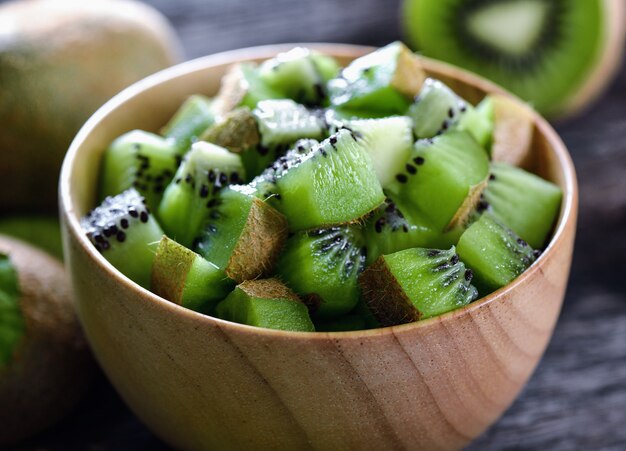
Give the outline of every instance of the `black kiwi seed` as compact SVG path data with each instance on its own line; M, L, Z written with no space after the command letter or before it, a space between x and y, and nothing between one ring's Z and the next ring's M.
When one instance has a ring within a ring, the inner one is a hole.
M192 179L192 178L191 174L187 174L184 179L187 184L191 183Z
M180 184L181 182L181 178L176 178L175 183L176 184Z
M140 216L140 221L144 223L147 223L148 221L148 213L146 211L142 211L139 216Z
M425 161L423 157L419 156L418 156L413 159L413 161L418 165L423 165Z
M447 130L449 126L449 124L448 120L444 120L441 126L442 131L443 130Z
M101 243L100 241L100 245L102 249L102 250L106 250L110 248L110 243L108 241L104 240Z
M220 173L219 178L219 182L220 180L221 185L226 185L228 182L228 176L224 173Z
M121 228L126 229L129 227L129 223L127 219L126 218L122 218L120 222L120 226Z
M454 116L454 112L453 108L449 108L448 113L449 118L453 118Z
M207 186L203 184L200 188L199 194L201 198L206 198L209 194L209 190Z
M208 178L209 182L214 183L216 179L216 175L214 171L212 169L208 174Z
M455 265L459 262L459 258L458 254L454 254L452 258L451 256L450 262L454 265Z
M540 255L541 257L542 251L537 249L533 251L533 255L535 258L539 258Z
M98 243L102 243L106 241L102 235L98 233L96 234L94 234L92 238Z
M396 177L397 181L401 183L406 183L407 181L408 180L406 175L402 174L397 174Z
M382 217L378 219L375 224L375 229L377 233L381 233L382 231L383 226L385 225L386 221L384 217Z
M407 224L403 224L402 227L403 231L406 233L410 232L409 231L408 225Z
M523 247L525 247L529 245L521 238L517 238L517 243L521 245Z
M118 231L116 235L118 242L124 242L126 238L126 233L122 231Z
M441 252L440 250L432 249L433 250L429 250L427 254L430 257L434 257L440 254Z
M240 180L239 175L237 172L233 172L230 177L230 182L234 184L234 183L238 183Z
M210 208L215 207L217 205L218 201L217 199L212 199L207 202L207 207Z
M466 269L464 276L465 280L470 281L472 280L473 276L473 271L470 269Z
M496 178L495 174L490 174L489 176L489 180L493 181L493 180L497 179Z
M335 136L331 136L329 139L329 141L331 145L336 150L337 137Z
M414 166L410 164L406 164L405 169L406 167L407 172L409 172L411 174L416 174L417 172L417 168Z

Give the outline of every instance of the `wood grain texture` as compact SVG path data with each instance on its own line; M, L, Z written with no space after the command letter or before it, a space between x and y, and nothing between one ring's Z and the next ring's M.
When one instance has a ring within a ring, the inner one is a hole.
M529 450L623 450L626 445L626 345L626 290L623 285L626 219L626 119L626 66L622 66L619 77L605 96L582 116L563 124L557 124L557 129L567 145L577 166L580 186L580 215L572 274L561 316L552 340L540 365L521 395L499 421L469 447L471 451L516 449ZM381 45L401 37L398 21L398 0L322 0L315 2L284 0L228 0L147 0L168 16L181 36L188 58L228 49L264 43L304 41L329 41ZM162 450L169 449L141 424L122 402L107 382L103 378L78 410L57 428L22 445L20 449L38 449ZM284 19L299 16L306 26L296 26Z
M459 310L426 321L390 328L339 334L282 332L248 327L200 315L158 298L120 276L88 242L77 220L93 206L92 201L98 164L105 145L128 128L159 129L162 116L172 115L184 96L196 93L214 94L224 72L234 61L261 60L288 47L268 47L204 58L162 73L125 92L89 121L70 149L61 178L60 193L67 259L76 295L79 316L95 354L111 382L135 413L161 438L180 449L363 449L459 449L485 430L510 405L538 363L550 337L560 309L569 272L577 212L577 191L572 167L566 149L552 128L537 115L533 116L536 139L533 159L539 171L562 187L565 194L555 238L537 262L510 286ZM421 60L428 74L449 81L463 97L477 97L500 89L496 86L440 62ZM319 46L320 50L337 57L342 65L369 49L346 46Z

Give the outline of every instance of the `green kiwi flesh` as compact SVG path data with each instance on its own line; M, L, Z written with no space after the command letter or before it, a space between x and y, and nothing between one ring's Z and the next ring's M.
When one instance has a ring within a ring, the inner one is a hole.
M172 178L180 162L180 157L174 144L161 136L139 130L135 130L118 137L105 152L102 165L100 178L101 182L100 195L101 199L118 194L132 187L136 188L145 198L148 206L151 210L156 211L162 195L165 188Z
M558 186L524 170L504 163L492 163L490 180L483 194L485 200L488 204L493 215L525 241L533 248L542 248L546 242L547 238L555 223L561 203L562 191Z
M151 288L154 293L170 301L196 311L207 312L212 310L218 302L226 297L235 288L235 282L228 278L225 273L212 263L204 259L199 255L167 237L163 236L157 247L152 269L151 282Z
M62 260L63 254L60 225L57 217L40 215L31 215L27 216L9 216L0 218L0 234L11 236L27 242L37 247Z
M309 316L308 309L292 291L276 279L263 279L246 281L237 286L233 292L223 301L216 306L216 313L219 318L243 324L259 327L281 330L311 332L316 331Z
M7 254L0 253L0 372L12 360L15 350L25 333L25 324L19 303L20 297L20 292L19 283L16 270L13 265L10 258Z
M359 297L357 278L364 268L368 250L363 245L362 235L358 226L344 226L297 233L288 239L277 267L277 272L281 279L300 296L316 318L335 318L350 312L357 304Z
M389 326L426 319L466 305L476 299L478 294L476 288L471 284L472 272L468 270L455 252L455 247L445 250L413 248L382 256L362 273L359 280L363 295L370 310L382 326Z
M321 105L326 98L325 83L328 79L335 76L340 69L333 58L313 52L307 48L297 47L287 52L281 53L275 57L264 62L259 67L259 77L265 84L285 97L306 105Z
M232 185L218 193L218 197L214 199L206 222L194 244L194 249L203 257L225 272L227 276L238 283L271 274L273 270L279 254L286 240L288 228L286 218L271 206L254 196L254 189L244 185Z
M419 91L425 76L416 57L401 42L395 42L355 60L341 72L340 76L329 81L328 88L332 107L356 110L377 111L381 113L392 114L404 114L413 98Z
M511 282L530 266L539 255L538 251L534 251L528 244L508 228L502 224L490 214L486 212L462 234L457 245L457 251L460 257L473 272L475 277L473 281L482 296L486 295Z
M112 265L129 278L145 288L149 288L153 261L156 247L162 236L163 232L145 204L144 198L133 187L115 196L105 198L101 204L81 219L81 225L87 236L97 249Z
M289 99L267 100L259 102L252 113L256 120L261 138L260 145L269 149L278 146L289 146L299 139L321 139L326 133L325 120L318 114L314 114L305 107Z
M280 198L277 207L288 219L291 230L303 230L355 222L369 213L384 201L384 195L373 166L371 159L357 137L347 129L342 129L303 157L298 164L293 165L276 180ZM360 191L356 197L352 191L352 187L359 187Z
M437 232L449 231L462 224L473 210L486 183L489 171L489 162L486 153L470 135L461 131L451 131L433 138L417 141L410 159L406 164L404 171L396 175L396 181L388 187L388 192L393 194L395 198L414 210L416 214L425 219L427 225Z
M160 133L169 140L173 142L177 153L182 156L188 151L193 143L197 141L204 131L212 125L216 119L211 100L205 96L199 95L192 95L186 100L171 119L164 127Z
M497 1L483 0L461 1L406 0L403 15L407 34L412 43L425 55L446 61L482 75L507 88L532 104L539 111L548 115L561 113L569 100L577 91L595 67L605 46L605 34L608 26L604 9L608 8L602 0L511 0Z
M214 144L201 141L194 144L191 151L185 156L171 183L166 188L158 210L158 219L166 234L185 246L190 247L208 216L212 201L220 190L230 184L239 182L245 179L245 173L240 156Z

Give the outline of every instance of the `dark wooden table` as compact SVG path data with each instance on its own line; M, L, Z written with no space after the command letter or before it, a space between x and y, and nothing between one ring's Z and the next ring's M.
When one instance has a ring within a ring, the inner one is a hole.
M624 287L626 268L626 65L607 94L583 116L556 126L573 155L580 182L580 212L577 243L570 284L562 313L553 338L544 358L523 393L501 419L471 446L470 450L533 449L540 450L562 450L581 449L626 450L626 291ZM311 1L277 0L149 0L169 17L180 35L188 58L245 46L284 42L321 41L381 45L402 37L398 17L399 0L319 0ZM53 430L23 445L20 449L89 449L94 450L167 449L126 408L102 377L88 397L74 414Z

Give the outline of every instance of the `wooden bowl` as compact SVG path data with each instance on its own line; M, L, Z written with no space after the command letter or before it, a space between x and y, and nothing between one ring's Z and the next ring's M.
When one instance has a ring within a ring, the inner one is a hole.
M158 436L175 447L185 449L309 449L332 450L357 449L454 449L463 447L495 421L513 401L540 360L557 320L569 273L577 212L577 189L574 170L564 144L546 121L535 114L533 170L560 185L565 192L559 219L551 244L533 266L508 286L464 308L421 322L367 331L326 333L300 333L268 330L227 322L184 309L155 295L124 277L95 250L80 228L79 218L94 206L97 175L103 151L114 138L134 128L157 131L190 93L214 94L226 69L234 62L265 59L294 45L256 47L205 57L165 70L128 88L102 107L79 132L68 153L61 174L60 195L66 261L70 268L81 322L101 366L128 405ZM474 75L442 63L424 59L425 68L472 102L489 93L502 89ZM342 64L373 49L346 45L324 44L312 46L337 57Z

